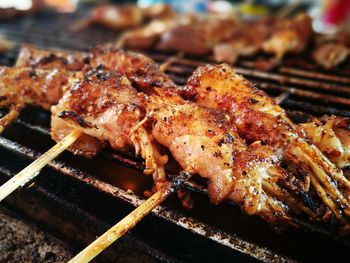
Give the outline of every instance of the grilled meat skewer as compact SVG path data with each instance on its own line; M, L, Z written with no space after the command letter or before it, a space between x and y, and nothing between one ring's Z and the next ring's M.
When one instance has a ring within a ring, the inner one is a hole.
M221 111L207 110L184 100L168 89L159 89L158 94L147 95L136 91L128 81L126 77L115 72L97 69L94 74L88 73L87 77L78 84L73 85L65 94L58 104L52 108L52 132L54 140L59 140L72 129L78 129L94 138L94 142L82 140L71 149L76 153L84 153L80 147L85 144L91 144L84 149L95 149L94 153L100 150L102 145L107 142L115 149L124 150L133 147L146 161L146 168L153 174L156 185L164 183L166 179L163 171L167 158L160 155L161 149L159 145L165 146L182 168L191 173L197 173L210 181L208 189L212 202L217 203L230 196L246 213L261 215L266 221L289 220L289 203L293 210L314 217L314 213L299 201L292 194L278 195L284 191L275 183L283 176L284 171L275 165L279 161L266 156L269 146L247 148L244 142L238 135L228 116ZM245 171L243 176L235 171ZM275 189L275 193L271 195L271 189ZM94 152L90 150L88 154Z
M93 54L90 59L92 64L96 66L97 64L101 67L112 68L129 76L130 78L137 87L149 92L150 91L149 87L158 87L164 84L163 86L169 88L176 88L176 85L164 74L160 72L155 65L153 61L141 55L125 52L109 46L101 46L96 48L92 53ZM139 65L136 69L131 67L131 65Z
M158 66L151 59L139 54L131 52L127 52L110 45L101 45L92 49L89 58L87 54L76 52L70 53L35 49L27 45L22 47L20 54L27 54L25 55L20 55L16 64L25 66L34 65L40 68L57 68L66 67L66 69L81 69L89 63L94 67L102 66L106 68L113 69L127 75L129 79L145 92L150 92L152 87L160 86L177 89L177 85L165 74L159 71ZM302 124L300 129L304 129L312 143L318 147L322 153L331 159L340 169L350 165L350 161L346 158L340 157L337 152L345 153L347 146L342 144L343 139L337 143L330 141L325 141L326 136L318 137L322 130L316 131L315 128L320 126L320 122L315 117L313 123ZM327 125L327 134L334 134L335 125ZM345 123L348 121L343 118L332 116L331 119L337 118L337 123ZM330 151L326 146L334 146L332 157L329 155ZM60 64L65 60L74 62L73 64L69 63ZM324 142L324 146L320 146L320 141ZM67 55L70 59L65 59ZM53 105L57 102L52 101ZM332 135L335 140L338 140Z

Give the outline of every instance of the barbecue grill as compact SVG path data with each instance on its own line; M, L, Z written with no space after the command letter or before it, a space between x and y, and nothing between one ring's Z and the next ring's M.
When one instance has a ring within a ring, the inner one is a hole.
M350 245L350 240L342 238L335 238L332 229L300 222L304 225L303 229L290 228L278 234L269 225L258 218L243 215L238 208L229 203L224 203L217 206L211 205L207 196L204 183L193 180L184 184L184 188L192 192L195 205L192 210L184 209L174 194L120 240L98 258L105 261L120 261L133 260L174 262L179 261L253 261L275 262L284 261L310 261L345 258ZM66 152L43 169L33 185L27 185L6 200L5 205L12 207L44 227L49 229L78 248L82 248L141 203L143 199L143 192L152 187L152 179L140 173L144 167L140 159L107 150L91 160ZM331 71L322 70L308 60L307 55L298 57L287 57L280 66L268 72L256 69L256 61L267 59L262 54L252 58L240 59L235 67L236 71L255 83L272 96L279 98L281 104L295 121L301 121L311 114L318 116L328 114L350 117L350 65ZM33 16L26 16L4 22L0 25L0 33L15 43L31 43L38 47L88 51L91 46L115 40L120 33L94 27L75 32L69 30L71 25L86 14L86 9L72 14L61 14L46 12ZM21 114L18 120L0 136L0 178L2 183L15 174L55 143L50 138L50 113L39 109L28 107ZM161 63L175 56L166 72L181 86L196 67L212 61L210 57L178 57L174 54L146 51L146 55ZM17 55L17 49L0 56L0 64L5 65L13 65Z

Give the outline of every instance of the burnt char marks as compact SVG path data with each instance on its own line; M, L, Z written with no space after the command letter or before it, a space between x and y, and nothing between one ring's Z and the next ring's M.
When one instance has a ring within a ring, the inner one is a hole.
M86 128L91 128L92 126L92 125L87 123L84 119L75 112L73 111L68 110L64 110L58 114L58 117L64 119L69 119L73 120L78 123L81 127Z
M157 64L151 59L143 55L125 51L109 45L101 45L91 50L90 63L93 68L103 64L103 68L119 72L126 75L135 86L137 88L146 93L150 89L158 87L169 88L173 88L176 86L168 76L162 72L160 70Z

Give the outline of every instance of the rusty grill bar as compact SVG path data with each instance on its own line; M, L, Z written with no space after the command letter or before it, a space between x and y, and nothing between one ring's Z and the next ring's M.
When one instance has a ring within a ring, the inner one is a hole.
M145 228L155 226L148 222L141 224L139 233L127 235L123 242L132 244L153 257L162 261L206 260L222 258L242 259L249 260L257 259L265 262L276 261L309 260L324 259L334 253L346 255L346 251L350 245L348 240L332 240L331 229L300 222L308 230L307 234L298 229L289 229L280 235L271 230L266 224L259 219L242 215L239 209L229 204L223 204L216 207L209 204L206 195L205 185L194 180L185 184L185 188L194 192L194 198L197 205L193 211L186 211L179 204L175 197L156 209L152 220L167 226L160 227L159 235L174 235L169 239L155 238L159 244L152 243L152 237L144 237L151 232ZM288 57L283 64L270 72L255 69L255 59L264 59L259 57L240 60L235 67L236 71L256 83L258 87L264 90L273 96L281 99L281 104L295 121L308 117L305 113L317 115L333 114L350 117L350 90L349 65L340 70L329 72L325 72L304 59L294 60ZM135 207L142 202L142 191L152 186L150 179L143 176L137 176L122 166L142 171L143 165L140 160L108 150L92 161L66 153L58 159L50 163L44 173L51 169L63 177L73 178L78 184L70 182L63 186L61 190L53 189L58 192L68 186L70 190L78 185L87 185L91 188L80 193L85 194L94 190L107 196L111 202L118 201ZM55 48L75 50L85 50L94 45L115 40L120 33L94 27L77 32L67 30L71 24L82 16L85 12L79 12L73 15L62 15L46 13L36 17L27 17L3 23L0 27L0 32L18 45L23 42L32 43L41 48ZM33 160L40 152L44 152L53 143L49 137L49 113L28 107L21 115L18 121L0 137L0 153L19 159ZM175 55L166 71L179 85L183 85L195 68L212 61L211 58L178 57L174 54L146 51L145 53L161 64ZM77 211L78 216L85 216L101 228L114 222L98 213L84 212L91 207L80 208L78 203L72 207ZM11 163L10 158L0 158L0 174L5 176L1 179L14 175L16 164ZM12 65L16 59L17 49L1 56L0 61L1 65ZM35 189L44 193L49 198L53 196L46 188L48 183L41 183L41 176L37 180ZM36 217L15 198L9 202L32 217ZM180 237L180 232L195 243L190 245L188 240ZM120 174L125 172L132 178L130 181ZM125 190L131 185L137 190L133 192ZM58 193L56 197L60 202L65 198ZM99 210L97 201L89 204ZM47 179L56 183L63 178ZM319 254L323 249L329 251L327 255ZM110 169L119 175L113 175L105 169ZM179 242L184 242L188 248L179 246ZM168 223L177 227L170 231ZM168 247L163 245L166 239L169 243ZM289 242L293 242L293 247L288 247ZM178 255L172 246L179 249ZM197 248L196 243L204 247ZM45 219L40 220L45 224Z

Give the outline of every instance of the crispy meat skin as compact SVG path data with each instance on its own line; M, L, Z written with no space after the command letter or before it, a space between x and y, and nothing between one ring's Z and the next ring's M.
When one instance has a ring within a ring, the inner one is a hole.
M125 51L109 45L101 45L91 50L90 65L93 67L101 67L119 72L126 75L139 89L147 89L155 87L167 87L171 88L176 86L170 77L160 71L158 65L151 59L141 54Z
M78 78L80 74L54 69L56 70L48 70L34 69L26 67L15 67L11 68L3 67L0 70L0 95L3 99L3 102L7 100L8 104L32 104L46 109L50 108L52 104L56 104L61 97L65 86L70 84Z
M112 147L121 150L127 149L132 143L130 140L130 129L143 117L137 106L142 102L135 90L131 88L128 80L123 76L119 74L111 74L108 72L98 71L86 73L93 75L78 83L73 84L56 106L52 107L52 135L55 140L60 140L66 135L67 131L63 134L60 130L62 124L61 120L65 120L66 125L70 123L82 129L87 134L93 137L98 138L101 142L108 141ZM98 144L95 151L92 147L84 147L90 150L84 155L91 156L97 153L102 147ZM84 150L77 150L77 146L74 151L84 154Z
M232 68L227 65L223 64L221 65L210 65L198 68L191 77L182 93L187 98L195 101L201 105L211 108L215 108L224 109L233 113L232 117L239 130L241 136L252 142L260 140L270 145L279 146L283 146L287 144L291 137L297 136L294 132L294 124L286 117L283 109L275 103L275 101L242 77L233 73Z
M30 67L44 69L59 69L73 71L77 71L82 70L86 63L88 63L88 54L80 52L66 51L52 51L42 49L38 49L31 46L31 45L26 44L21 47L16 64L16 66L21 67Z

